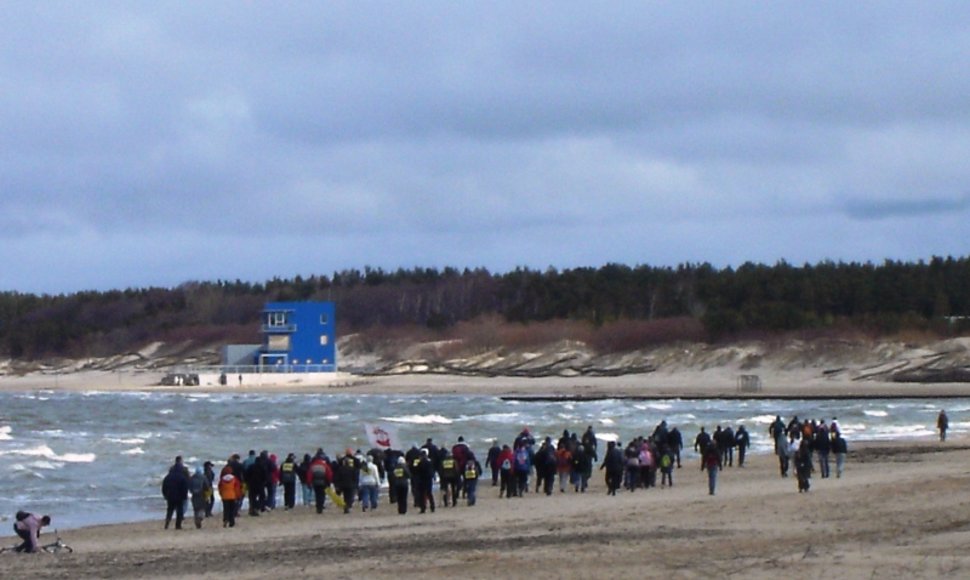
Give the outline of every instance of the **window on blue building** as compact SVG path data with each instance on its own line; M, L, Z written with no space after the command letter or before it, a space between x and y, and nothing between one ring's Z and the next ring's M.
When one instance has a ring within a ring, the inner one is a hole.
M321 325L327 325L329 321L329 316L325 313L320 315L320 321Z

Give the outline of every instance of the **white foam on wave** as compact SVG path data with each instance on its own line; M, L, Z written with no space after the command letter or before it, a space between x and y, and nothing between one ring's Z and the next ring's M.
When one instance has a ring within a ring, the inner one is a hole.
M409 416L395 417L382 417L382 420L398 423L421 424L453 424L452 420L440 415L407 415Z
M52 460L70 463L89 463L95 461L97 455L93 453L66 453L62 455L57 455L48 445L41 445L31 448L0 451L0 456L8 455L10 456L41 457Z
M596 439L601 441L610 442L615 442L619 440L619 435L616 433L605 432L596 434Z
M0 428L0 441L8 441L14 439L11 435L12 431L12 427L8 425L2 425Z
M513 412L509 413L492 413L476 416L464 417L467 419L474 419L479 421L483 421L501 423L517 422L517 420L521 418L521 414L517 412Z
M607 418L603 418L599 420L602 425L614 425L615 421L613 419Z
M769 425L773 423L776 418L774 415L765 414L763 415L759 415L749 418L748 421L755 424Z
M158 413L162 415L166 415L173 414L175 410L171 409L163 409L158 411Z
M140 447L135 447L121 452L122 455L132 455L130 456L138 455L142 455L146 452Z
M126 445L137 445L145 443L145 439L139 437L129 438L118 438L106 437L104 440L108 442Z
M864 410L863 413L868 416L877 417L887 417L889 412L882 410Z

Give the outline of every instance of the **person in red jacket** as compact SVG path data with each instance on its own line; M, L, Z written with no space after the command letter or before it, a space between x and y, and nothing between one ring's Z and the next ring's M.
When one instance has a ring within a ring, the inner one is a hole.
M326 490L333 480L333 471L323 451L318 449L318 453L310 463L307 473L307 480L313 488L317 513L321 514L325 508Z
M500 479L500 499L504 494L507 499L514 495L516 487L513 476L513 469L514 455L511 449L507 444L503 446L496 460L496 463L499 469Z

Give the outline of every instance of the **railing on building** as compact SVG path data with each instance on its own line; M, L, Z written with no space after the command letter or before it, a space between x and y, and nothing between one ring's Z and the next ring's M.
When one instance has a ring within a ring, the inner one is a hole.
M295 373L337 373L337 364L284 364L262 365L224 365L198 366L176 369L174 373L189 374L225 374L229 375L248 374L272 374Z

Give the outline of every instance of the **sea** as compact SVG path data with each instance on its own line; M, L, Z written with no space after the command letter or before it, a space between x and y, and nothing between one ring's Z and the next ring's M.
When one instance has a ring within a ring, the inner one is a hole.
M498 397L445 395L425 396L325 394L162 393L98 391L81 392L39 391L27 393L0 393L0 518L11 519L19 509L52 515L58 529L161 518L164 512L160 483L177 454L192 468L210 459L219 470L232 453L267 450L282 458L292 451L300 457L321 447L332 456L348 448L369 449L365 425L382 425L394 430L402 447L421 444L430 436L437 444L452 445L461 435L479 457L484 457L493 438L508 444L527 426L537 439L549 436L556 440L565 430L581 432L591 425L599 439L627 441L639 435L649 435L662 419L683 433L689 458L692 441L701 426L711 431L718 425L745 425L752 437L752 453L770 453L773 447L766 430L776 416L837 420L851 448L854 442L888 440L923 440L935 437L936 416L945 407L950 418L950 432L957 437L970 429L970 422L962 420L970 409L970 399L708 400L652 400L540 401L504 400Z

